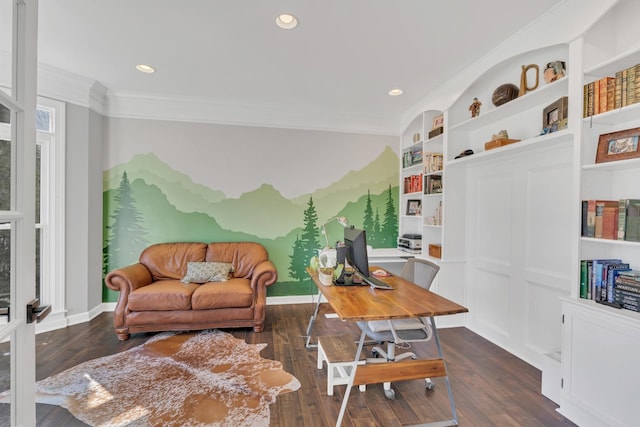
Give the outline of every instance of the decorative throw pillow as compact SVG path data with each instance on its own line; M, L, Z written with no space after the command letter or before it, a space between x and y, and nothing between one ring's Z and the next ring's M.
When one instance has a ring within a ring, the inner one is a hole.
M188 262L186 275L180 281L184 283L195 283L222 282L227 280L230 278L232 270L232 263L214 262Z

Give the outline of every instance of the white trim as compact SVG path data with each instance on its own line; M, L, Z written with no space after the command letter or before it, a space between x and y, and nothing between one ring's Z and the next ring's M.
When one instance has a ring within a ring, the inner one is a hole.
M343 132L398 136L399 132L397 124L392 124L388 117L364 116L358 112L332 111L321 109L304 109L278 104L250 105L236 102L197 97L170 97L108 90L107 113L108 117L211 123L233 125L269 127Z
M43 322L36 325L36 333L38 334L70 326L87 322L104 312L114 312L116 307L117 302L106 302L98 305L87 312L80 313L70 316L65 316L65 312L54 313L50 314ZM305 304L314 303L317 297L316 295L300 295L297 296L267 297L267 305Z
M298 304L304 304L315 303L317 298L317 293L312 295L299 295L287 296L267 297L266 305L275 305Z
M41 187L41 222L44 226L44 232L41 237L41 253L47 255L41 257L42 268L41 275L41 298L43 303L52 305L53 312L64 312L66 308L66 265L65 261L66 247L66 212L65 208L66 192L66 134L65 130L66 118L66 105L62 102L38 96L37 105L52 110L52 133L37 131L39 140L46 141L49 146L46 150L42 150L43 155L41 166L41 184L47 184Z
M105 112L105 105L107 89L101 84L95 80L59 69L45 64L38 64L38 95L51 98L89 108L101 114Z
M109 90L98 81L45 64L39 63L38 68L38 94L88 108L106 117L146 119L185 122L284 128L395 136L399 136L401 132L398 122L386 116L367 116L358 111L338 111L319 108L301 108L294 106L279 104L243 104L235 101L196 97L175 97ZM0 85L10 86L10 78L2 74L0 69ZM8 53L0 50L0 65L6 60Z

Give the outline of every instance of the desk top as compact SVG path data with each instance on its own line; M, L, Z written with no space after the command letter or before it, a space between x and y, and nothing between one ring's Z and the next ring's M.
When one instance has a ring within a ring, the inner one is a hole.
M468 312L468 309L454 302L421 287L398 276L380 277L379 279L392 285L395 289L391 290L373 289L369 286L323 286L318 279L317 272L308 268L307 270L312 279L341 320L364 321L397 319L401 318L438 316ZM371 271L380 267L370 266Z

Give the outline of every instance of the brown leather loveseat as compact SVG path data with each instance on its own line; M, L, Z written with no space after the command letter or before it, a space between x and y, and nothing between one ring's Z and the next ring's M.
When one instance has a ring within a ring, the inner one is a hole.
M277 272L264 247L258 243L248 242L196 243L179 242L155 244L145 249L140 256L139 262L110 272L104 280L110 289L120 292L114 315L115 332L120 340L128 340L130 333L185 330L199 330L213 328L252 327L256 333L264 329L266 297L266 287L276 282ZM229 263L232 270L227 280L202 283L185 282L188 267Z

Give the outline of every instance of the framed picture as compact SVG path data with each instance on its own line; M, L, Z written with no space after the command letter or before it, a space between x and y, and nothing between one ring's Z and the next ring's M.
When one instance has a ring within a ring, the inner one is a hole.
M439 115L439 116L434 117L432 125L432 130L438 128L443 127L444 122L443 124L444 117L443 115Z
M595 162L600 163L640 157L639 142L640 128L635 128L626 130L610 133L600 135L599 138Z
M567 117L568 97L565 96L557 100L548 106L543 110L543 130L547 130L546 134L550 129L555 128L554 130L558 130L562 127L557 125L564 121Z
M407 208L406 215L411 216L417 215L421 215L421 200L419 199L411 199L407 201Z

